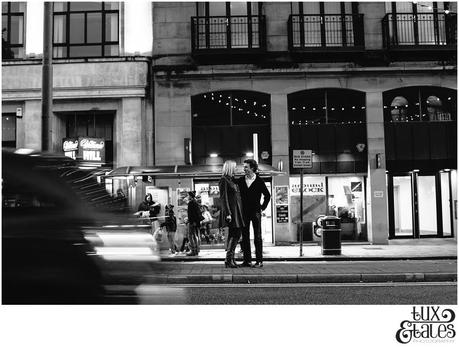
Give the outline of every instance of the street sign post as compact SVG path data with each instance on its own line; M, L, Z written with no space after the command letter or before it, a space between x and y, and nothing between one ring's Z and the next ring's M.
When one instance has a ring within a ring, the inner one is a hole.
M303 169L308 169L312 168L312 150L293 150L292 154L292 158L293 168L300 168L300 241L300 257L303 256Z

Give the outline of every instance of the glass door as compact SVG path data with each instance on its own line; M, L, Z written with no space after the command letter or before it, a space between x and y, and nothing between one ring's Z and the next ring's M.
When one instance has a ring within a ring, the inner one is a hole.
M418 207L419 229L419 236L435 236L438 234L437 217L437 204L436 181L434 175L430 176L419 175L417 178L417 193Z
M389 198L389 225L390 229L389 234L390 238L450 237L454 235L453 230L453 214L451 176L450 172L441 172L437 173L423 173L415 172L410 174L400 175L396 175L389 177L389 184L388 188Z
M394 226L393 228L395 237L413 237L414 235L412 207L413 196L411 176L393 176L393 220Z

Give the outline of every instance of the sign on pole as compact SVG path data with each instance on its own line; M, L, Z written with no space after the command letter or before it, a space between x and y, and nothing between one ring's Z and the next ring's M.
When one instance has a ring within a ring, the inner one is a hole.
M312 150L308 150L302 149L304 150L292 150L292 158L293 168L300 168L300 227L299 225L300 231L300 257L303 256L303 169L309 169L313 167L312 156Z
M293 150L293 156L292 160L293 164L293 168L308 169L312 168L313 167L312 162L312 150Z

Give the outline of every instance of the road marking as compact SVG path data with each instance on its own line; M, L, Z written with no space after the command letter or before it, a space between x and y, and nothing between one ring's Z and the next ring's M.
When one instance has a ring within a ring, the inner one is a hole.
M457 282L392 282L372 283L361 282L357 283L257 283L253 284L235 283L207 284L165 284L151 285L154 286L160 286L176 288L220 288L224 287L231 288L267 288L300 287L359 287L363 286L368 287L403 287L410 286L414 287L419 286L457 286ZM148 286L146 283L144 286Z

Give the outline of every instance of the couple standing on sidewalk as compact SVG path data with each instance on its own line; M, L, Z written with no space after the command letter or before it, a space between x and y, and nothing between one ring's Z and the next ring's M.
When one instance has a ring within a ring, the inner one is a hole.
M261 212L268 206L270 199L270 194L263 180L257 175L258 165L256 161L252 159L248 159L244 161L244 170L245 176L238 179L234 178L236 162L229 160L224 163L222 171L222 176L219 182L220 199L221 203L220 221L220 227L229 227L229 229L225 267L235 268L239 266L244 267L252 267L252 262L250 240L250 222L252 222L254 233L254 240L256 255L256 262L253 267L262 267L263 263L261 225ZM243 264L237 265L234 259L235 249L241 235L242 232L242 242L241 246L243 253ZM260 206L261 194L265 198Z

